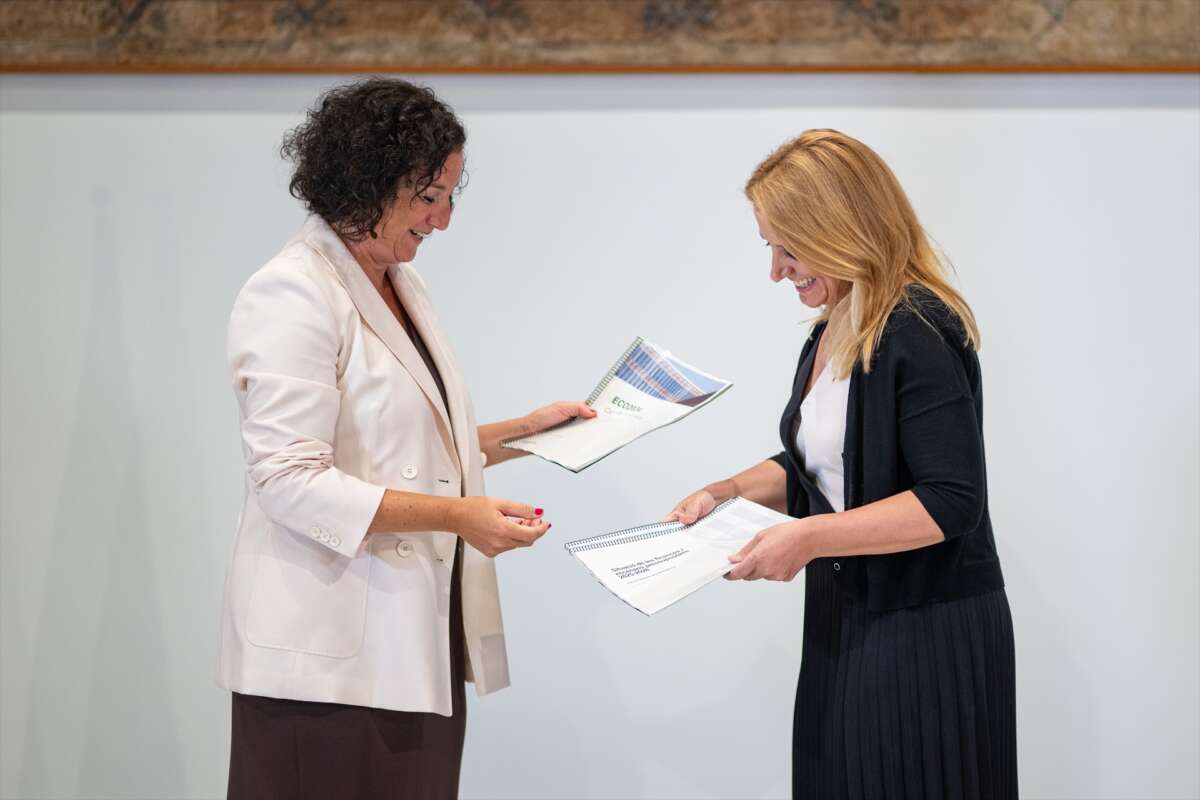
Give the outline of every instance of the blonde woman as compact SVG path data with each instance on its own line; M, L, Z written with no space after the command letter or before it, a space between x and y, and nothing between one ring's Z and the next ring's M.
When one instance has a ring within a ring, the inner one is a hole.
M983 441L979 333L969 305L949 282L901 186L877 153L836 130L810 130L779 148L754 171L745 188L771 257L771 280L792 283L801 303L822 312L804 345L780 429L784 452L687 496L671 514L688 523L737 494L786 511L796 520L764 530L735 555L731 580L790 580L807 569L803 645L793 729L793 796L799 798L1016 798L1014 634L988 512Z

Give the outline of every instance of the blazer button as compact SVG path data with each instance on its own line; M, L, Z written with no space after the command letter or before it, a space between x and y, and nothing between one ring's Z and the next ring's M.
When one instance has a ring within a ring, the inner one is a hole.
M841 567L840 563L838 562L833 562L832 567L832 568L836 573L836 571L840 571Z
M412 543L406 540L400 540L396 545L396 551L398 555L403 558L409 557L412 553L414 549Z
M319 538L320 542L328 544L330 542L331 538L329 534L325 531L321 531Z
M309 529L308 533L311 538L315 539L319 539L322 532L321 528L317 526L314 526Z
M403 467L401 473L405 479L415 479L419 473L418 467L412 464L408 464Z
M342 542L340 538L336 536L332 536L328 542L330 546L335 548L340 546Z

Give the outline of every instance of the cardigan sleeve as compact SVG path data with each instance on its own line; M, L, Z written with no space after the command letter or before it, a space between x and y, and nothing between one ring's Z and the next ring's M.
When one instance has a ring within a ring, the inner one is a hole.
M986 484L982 435L974 397L963 359L962 345L947 338L922 320L912 319L899 332L902 343L896 365L896 404L900 455L913 480L913 492L939 527L947 540L976 530L986 508ZM966 351L967 358L974 358L973 352Z
M784 470L786 482L786 508L789 516L800 518L810 515L807 496L801 488L798 475L795 470L793 463L785 451L782 451L766 460L776 462Z

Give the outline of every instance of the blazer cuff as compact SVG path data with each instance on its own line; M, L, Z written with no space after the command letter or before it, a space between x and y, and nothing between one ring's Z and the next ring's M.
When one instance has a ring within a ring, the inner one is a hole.
M377 512L386 489L342 473L339 496L335 506L314 515L307 527L300 531L315 542L323 545L348 558L355 558L367 535L367 531Z

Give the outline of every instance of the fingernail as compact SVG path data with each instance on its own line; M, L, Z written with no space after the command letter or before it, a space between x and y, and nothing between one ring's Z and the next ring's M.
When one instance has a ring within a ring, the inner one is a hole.
M535 512L534 512L536 516L541 516L544 512L545 511L541 508L535 508Z

